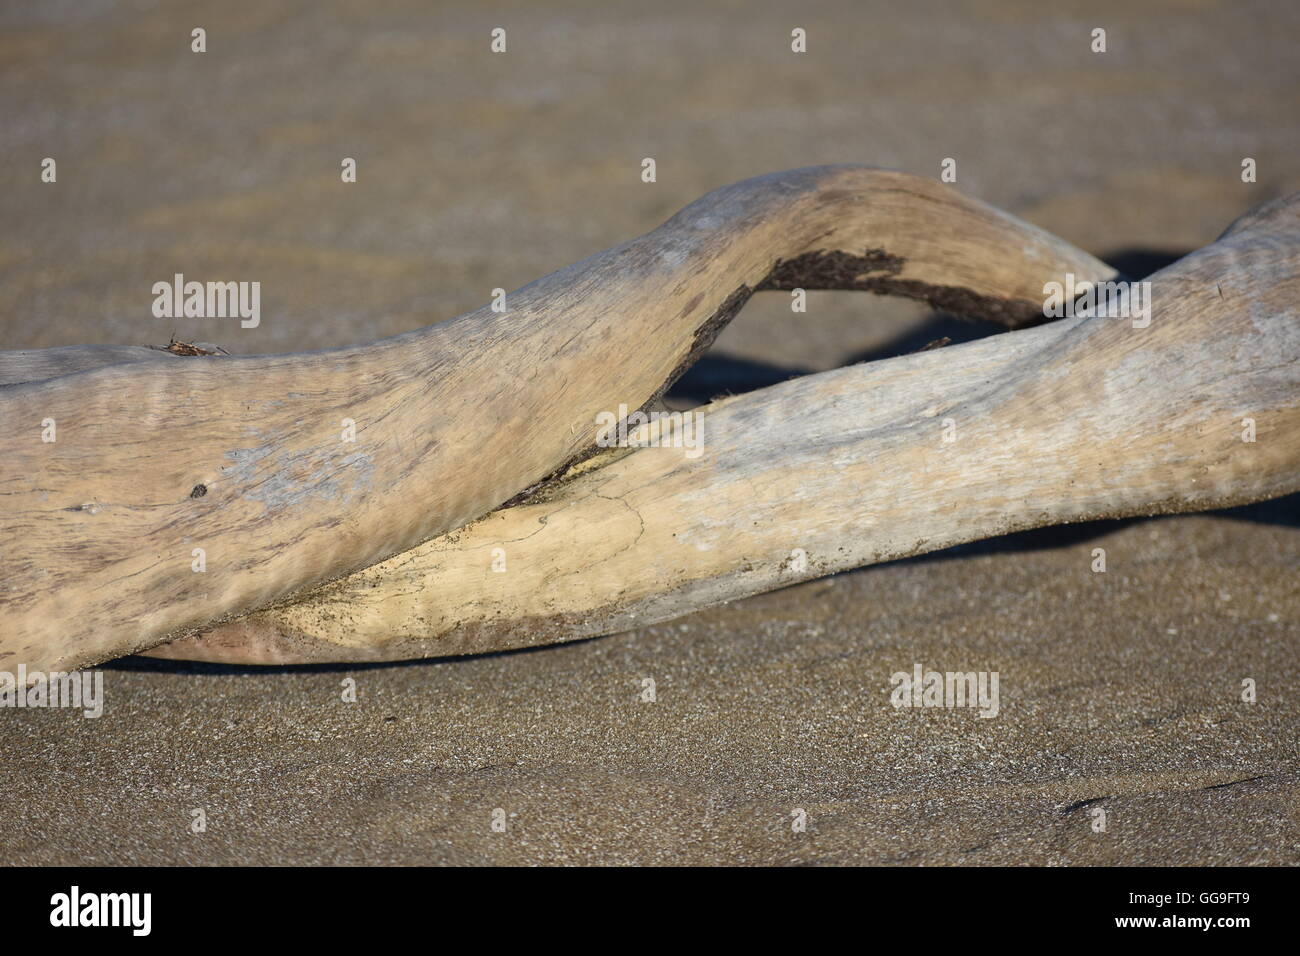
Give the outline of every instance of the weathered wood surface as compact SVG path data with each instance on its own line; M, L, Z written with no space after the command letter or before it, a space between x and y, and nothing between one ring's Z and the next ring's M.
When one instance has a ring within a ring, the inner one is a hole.
M155 649L155 656L248 663L391 659L477 652L575 639L665 620L702 607L849 568L1023 529L1064 522L1207 509L1275 497L1300 488L1300 196L1256 210L1233 225L1219 241L1153 276L1150 326L1115 317L1074 318L961 345L809 376L706 407L703 454L692 461L679 448L655 447L609 452L547 492L326 587L305 598ZM1256 441L1244 442L1245 419L1254 420ZM956 440L944 442L946 418Z
M926 179L859 167L819 167L761 177L712 192L647 235L539 280L507 296L505 313L484 309L411 333L352 348L305 354L183 359L140 351L58 350L1 357L0 421L0 668L70 669L142 649L180 632L271 604L392 556L483 515L591 449L598 411L648 404L701 352L754 289L763 287L860 288L919 296L942 306L1018 324L1037 314L1044 282L1070 272L1084 279L1105 279L1112 270L1048 234ZM341 442L344 418L356 422L356 442ZM206 572L192 571L194 548L205 552ZM41 440L46 420L55 421L57 441Z

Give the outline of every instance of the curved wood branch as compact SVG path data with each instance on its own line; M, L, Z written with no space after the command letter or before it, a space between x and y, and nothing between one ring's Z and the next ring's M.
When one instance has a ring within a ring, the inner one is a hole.
M530 284L508 296L504 315L485 308L425 329L355 348L294 355L207 358L89 350L23 353L1 357L0 420L0 667L75 668L150 646L174 633L276 602L401 552L490 511L591 449L597 412L650 403L695 359L754 290L761 288L855 288L904 294L1016 324L1039 314L1043 282L1072 273L1085 282L1108 278L1113 270L1050 235L933 182L897 173L854 167L819 167L762 177L714 191L645 236ZM356 442L340 441L345 418L355 422ZM41 440L48 421L56 423L56 441ZM206 572L194 572L196 548L205 555Z
M812 375L707 407L702 456L691 460L677 447L644 447L595 460L539 499L510 507L284 606L155 649L156 656L242 663L379 660L499 650L614 632L837 571L1046 524L1223 507L1300 491L1300 196L1244 216L1217 242L1152 277L1150 326L1111 316L1073 319L934 351ZM1244 418L1253 420L1256 441L1243 441Z

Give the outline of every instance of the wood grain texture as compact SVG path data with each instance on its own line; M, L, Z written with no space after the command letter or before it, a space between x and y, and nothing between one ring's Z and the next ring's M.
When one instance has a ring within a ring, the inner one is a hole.
M1270 498L1300 489L1300 197L1290 197L1243 216L1217 242L1151 277L1151 324L1105 315L1070 319L961 345L809 376L706 407L704 454L693 460L670 446L615 450L585 465L539 498L499 512L288 604L155 649L155 656L246 663L377 660L478 652L577 639L669 619L699 608L834 572L1005 533L1062 522L1200 510ZM1243 441L1245 418L1255 422L1256 441ZM955 441L944 442L944 419L953 422Z
M177 633L277 602L397 554L492 510L592 448L597 411L646 405L691 363L754 289L806 279L806 287L868 288L911 295L1018 323L1034 315L1044 282L1070 271L1083 279L1106 279L1113 270L1046 233L928 180L861 167L818 167L761 177L712 192L649 234L532 283L507 296L504 314L485 308L427 328L354 348L304 354L184 359L139 351L57 350L0 357L6 383L0 389L0 668L70 669L145 648ZM341 441L344 418L356 422L356 442ZM206 572L192 571L194 548L205 551ZM57 441L41 440L46 420L56 422Z

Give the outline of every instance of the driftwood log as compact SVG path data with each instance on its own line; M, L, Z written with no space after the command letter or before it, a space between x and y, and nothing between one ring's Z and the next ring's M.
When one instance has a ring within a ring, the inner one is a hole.
M295 604L274 608L156 649L156 656L248 663L397 659L521 647L614 632L829 573L1050 523L1228 507L1300 490L1300 201L1299 197L1250 213L1213 244L1152 277L1150 324L1102 315L1064 320L961 345L805 377L705 407L703 454L693 460L668 443L613 452L586 464L545 493L326 587ZM644 425L641 440L663 438Z
M503 314L488 307L425 329L355 348L296 355L183 357L148 349L61 349L0 354L0 502L0 667L74 668L145 648L177 633L276 602L385 559L479 517L591 450L599 411L651 403L698 356L756 288L861 288L916 296L945 307L1021 322L1039 315L1042 283L1069 271L1087 280L1107 277L1111 270L1053 237L935 183L903 174L855 167L826 167L766 176L712 192L647 235L530 284L508 296ZM355 421L355 442L344 441L345 420ZM196 573L196 548L207 570Z
M482 650L609 631L837 569L1021 527L1109 514L1207 507L1279 494L1296 486L1295 409L1294 208L1279 205L1159 279L1153 324L1140 332L1111 319L1080 320L797 382L711 407L702 458L662 448L606 453L515 506L353 577L334 580L465 524L592 452L597 412L652 403L757 288L856 288L915 296L956 312L995 317L1014 327L1042 316L1043 283L1073 274L1078 288L1114 275L1105 265L1030 226L922 179L874 170L836 166L764 177L711 193L650 234L525 287L507 298L507 312L483 311L359 348L292 356L185 358L143 349L64 349L0 354L0 406L12 426L1 437L0 667L70 668L152 646L174 634L216 628L159 652L251 661L386 658ZM1224 445L1230 417L1254 417L1262 436L1245 450ZM956 441L935 447L943 420L955 423ZM343 418L356 421L356 442L338 440ZM207 571L192 571L192 548L206 551ZM492 572L492 549L503 549L508 572ZM276 607L233 624L228 618L276 602ZM41 441L44 422L57 422L57 441ZM296 607L283 602L331 580Z

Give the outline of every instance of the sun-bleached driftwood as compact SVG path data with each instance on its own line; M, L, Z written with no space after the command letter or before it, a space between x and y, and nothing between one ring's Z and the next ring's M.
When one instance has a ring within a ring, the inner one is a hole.
M764 288L857 288L911 295L954 310L1018 324L1039 314L1043 283L1071 272L1085 281L1107 278L1112 270L1064 242L929 180L862 167L819 167L762 177L712 192L649 234L530 284L508 296L503 314L486 308L421 330L355 348L296 355L179 358L136 351L59 350L0 358L5 383L0 390L0 668L68 669L149 647L167 636L271 604L392 556L487 513L592 449L598 411L649 404L694 360L755 289Z
M380 660L498 650L610 633L833 572L1004 533L1062 522L1208 509L1274 497L1300 489L1300 197L1291 197L1240 219L1219 241L1152 276L1150 325L1117 317L1074 318L961 345L805 377L705 407L703 455L691 460L677 447L609 451L543 494L321 589L294 604L274 608L153 650L154 656L245 663Z

